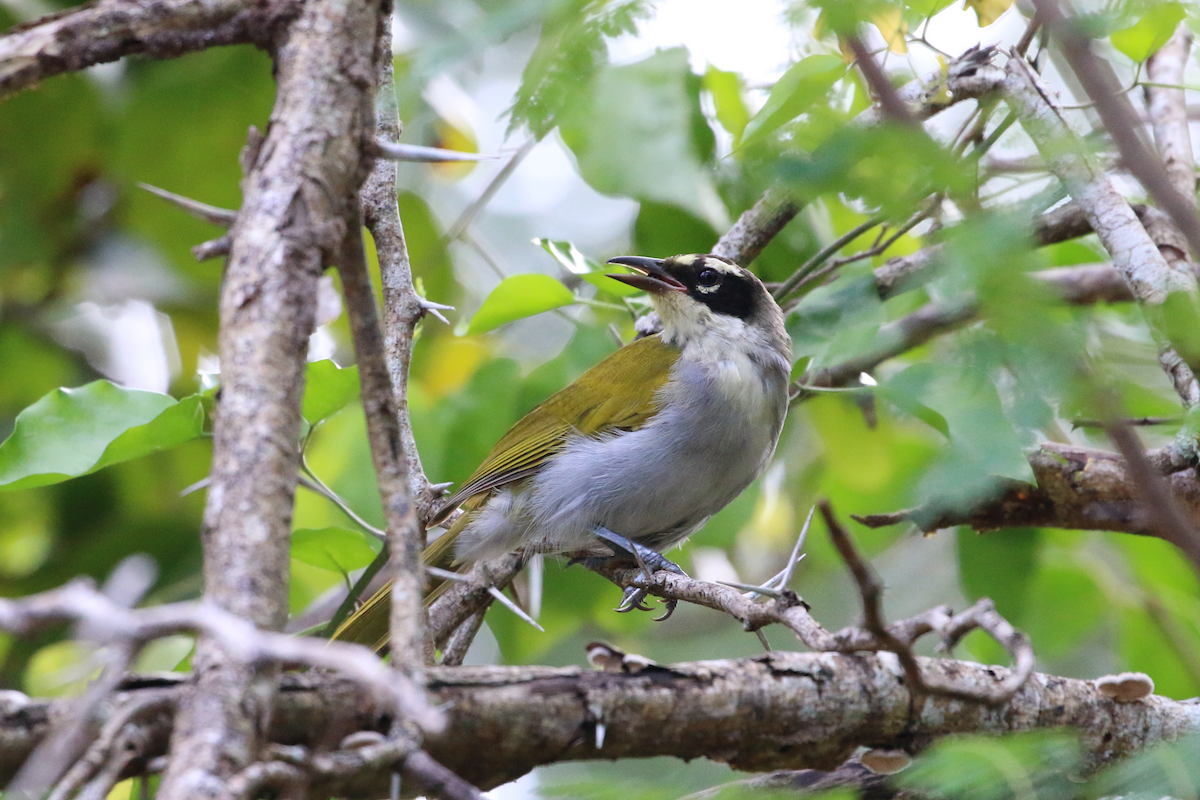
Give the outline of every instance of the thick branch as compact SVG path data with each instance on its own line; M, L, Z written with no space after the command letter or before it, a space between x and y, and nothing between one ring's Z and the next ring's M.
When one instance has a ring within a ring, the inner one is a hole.
M1152 536L1159 535L1121 456L1112 452L1055 443L1045 443L1028 458L1036 480L1036 486L1017 482L1004 482L994 496L968 508L947 509L928 506L901 512L854 517L871 528L907 521L929 531L959 525L967 525L977 530L988 531L1006 527L1043 527L1120 532ZM1146 455L1151 468L1163 475L1174 501L1192 525L1200 525L1200 486L1194 470L1172 471L1169 455L1161 451L1148 451Z
M1079 730L1085 750L1097 765L1153 744L1200 730L1200 705L1153 696L1131 703L1114 702L1090 682L1035 673L1010 703L998 708L933 697L915 707L893 654L774 653L751 659L647 667L636 674L587 671L579 668L511 667L430 668L429 677L432 697L453 707L449 728L425 739L429 754L472 783L488 789L520 776L539 765L581 759L668 756L687 759L705 757L749 770L836 768L858 745L915 751L945 735L1072 727ZM275 698L270 735L273 741L327 751L356 729L384 730L389 722L356 686L328 675L286 675ZM26 701L0 708L0 781L5 780L67 706L63 701ZM923 673L966 685L992 686L1008 677L1007 669L951 660L919 658ZM316 787L328 796L373 798L387 795L388 771L382 769ZM178 692L162 679L129 682L95 723L99 725L144 693ZM147 760L162 752L165 722L145 722ZM603 747L596 746L598 724L604 727Z
M92 4L65 10L10 29L0 40L0 98L57 74L117 60L126 55L141 54L154 58L171 58L213 46L251 42L267 48L277 28L299 14L301 4L290 0L260 0L251 3L238 0L103 0Z
M300 409L308 338L314 328L318 279L326 256L337 254L345 233L346 204L365 175L359 153L370 122L371 55L375 41L377 9L365 0L312 0L274 43L278 92L265 141L251 152L221 297L220 355L222 391L215 419L213 464L204 521L206 599L266 629L280 629L286 620L289 533L299 458ZM274 684L273 671L250 668L226 658L215 644L203 639L196 655L198 683L181 707L172 744L173 755L158 796L166 800L216 797L224 782L253 759Z

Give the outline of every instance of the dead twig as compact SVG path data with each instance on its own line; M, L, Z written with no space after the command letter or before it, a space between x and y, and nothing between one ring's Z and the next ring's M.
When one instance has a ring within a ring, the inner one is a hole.
M880 606L882 587L876 574L860 557L847 532L837 519L828 500L821 500L819 507L834 544L858 585L863 607L865 628L875 637L881 648L895 653L901 664L911 691L916 695L936 695L998 706L1008 702L1027 680L1034 668L1034 654L1029 640L998 614L990 600L982 601L963 614L952 617L937 628L946 648L950 648L970 630L983 629L1007 650L1014 661L1013 671L996 685L978 689L970 689L942 681L931 681L924 676L909 643L900 639L886 626Z

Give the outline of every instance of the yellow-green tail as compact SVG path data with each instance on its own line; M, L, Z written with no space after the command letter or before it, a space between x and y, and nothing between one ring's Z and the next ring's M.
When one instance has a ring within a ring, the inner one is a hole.
M391 581L389 581L357 609L340 625L331 638L370 646L378 653L387 647L389 634ZM428 546L423 553L422 560L425 565L448 569L454 567L454 547L459 529L457 525ZM449 587L450 581L439 581L424 598L424 605L428 606Z

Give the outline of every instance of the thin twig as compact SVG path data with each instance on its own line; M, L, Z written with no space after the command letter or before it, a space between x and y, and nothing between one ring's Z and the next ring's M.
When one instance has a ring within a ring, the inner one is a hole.
M966 618L948 622L938 630L946 646L951 647L971 629L982 628L992 635L1012 656L1015 662L1013 672L1002 681L983 690L968 689L946 683L927 681L908 642L903 641L894 634L885 623L880 606L882 587L873 570L861 559L848 534L837 519L828 500L821 500L819 507L835 546L852 574L859 589L863 607L865 629L873 635L881 647L896 654L903 668L910 690L916 695L938 695L996 706L1008 702L1027 680L1034 668L1034 655L1029 641L998 615L989 600L974 607L975 613L969 624Z

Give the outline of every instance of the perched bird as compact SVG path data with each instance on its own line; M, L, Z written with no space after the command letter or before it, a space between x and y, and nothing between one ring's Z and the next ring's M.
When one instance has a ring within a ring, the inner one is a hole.
M682 255L669 258L621 257L610 260L638 273L609 276L649 293L663 330L623 347L527 414L500 440L474 474L447 499L430 523L436 526L461 507L464 513L426 550L425 563L438 566L469 563L515 551L634 558L647 569L679 569L660 553L686 539L745 489L766 468L776 446L787 410L791 352L782 311L756 275L726 259L715 255ZM385 647L389 590L386 586L351 616L334 637Z

